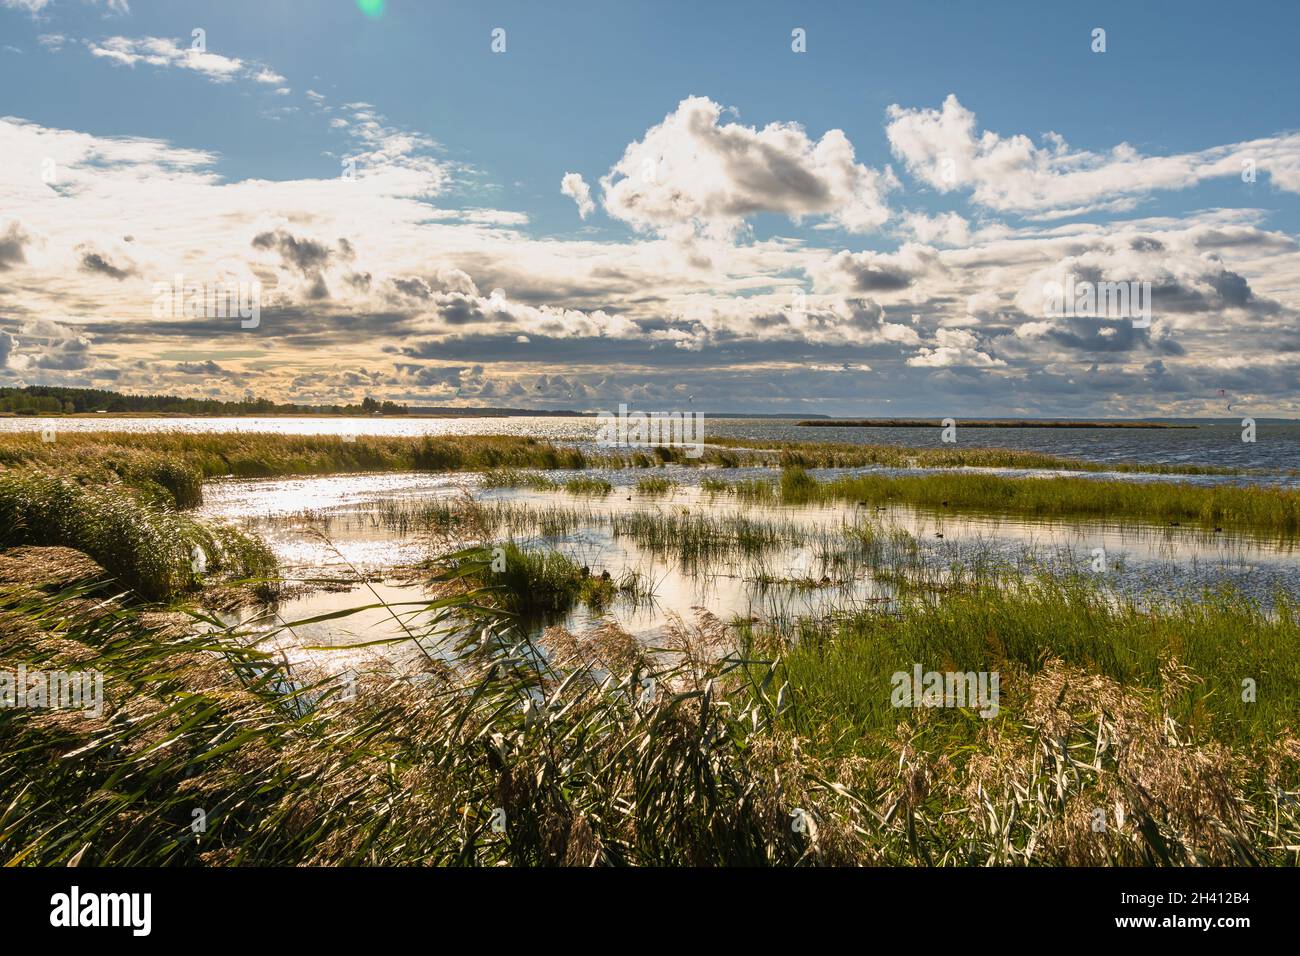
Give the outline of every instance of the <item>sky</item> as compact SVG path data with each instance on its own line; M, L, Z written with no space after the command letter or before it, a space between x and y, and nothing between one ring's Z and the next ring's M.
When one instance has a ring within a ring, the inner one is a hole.
M1258 416L1300 417L1300 56L1300 5L1195 3L457 3L428 0L0 0L0 385L77 385L140 393L321 403L377 398L423 405L815 414L1088 417L1223 416L1229 404ZM1101 288L1107 296L1067 302L1052 291ZM214 308L225 293L246 312Z

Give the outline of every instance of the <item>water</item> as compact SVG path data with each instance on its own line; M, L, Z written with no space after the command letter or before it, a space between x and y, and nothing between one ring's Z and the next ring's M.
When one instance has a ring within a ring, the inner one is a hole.
M530 622L534 631L554 622L579 631L603 617L613 619L648 644L655 645L675 614L689 620L695 607L721 617L783 621L890 603L895 585L863 560L826 553L828 540L842 550L842 530L868 518L880 528L879 538L915 541L915 563L940 580L951 566L989 560L1066 571L1089 571L1097 548L1104 549L1108 582L1120 592L1160 599L1229 583L1267 602L1278 588L1300 591L1300 567L1294 540L1117 522L1033 520L994 515L965 515L901 506L865 515L856 505L754 508L731 497L707 495L699 489L700 469L666 468L655 471L680 483L670 494L657 497L638 495L632 486L645 470L605 472L616 490L606 497L576 497L562 492L480 488L478 475L375 474L296 479L220 480L206 484L204 515L242 524L268 541L290 578L330 578L348 582L330 590L297 594L275 608L279 621L291 621L379 600L417 603L428 596L405 570L431 555L431 543L413 527L400 529L382 519L381 507L403 513L422 504L471 496L484 504L507 503L529 510L572 509L580 513L576 527L552 536L517 535L522 545L555 548L597 573L607 569L614 579L632 571L653 584L652 601L617 600L599 616L581 607L555 619ZM612 532L609 518L634 511L662 515L754 518L800 530L807 539L771 547L761 554L732 554L698 565ZM313 625L279 637L277 645L295 660L313 657L302 649L311 645L339 646L405 635L404 627L385 610L376 609L355 617ZM403 653L398 645L361 654ZM417 613L405 626L415 628L425 619ZM736 478L758 470L738 469L727 474ZM271 631L274 618L257 626Z
M1097 463L1137 462L1278 470L1300 469L1300 423L1258 422L1255 443L1243 442L1240 420L1203 422L1193 429L1050 429L958 428L958 447L1015 449L1069 457ZM140 432L181 431L197 433L260 432L291 434L410 436L496 434L530 436L559 443L594 445L597 425L595 417L418 418L323 418L297 417L237 418L137 418L107 416L51 419L21 417L0 418L0 431L37 431L53 423L57 429L69 431L106 430ZM705 437L741 438L762 441L805 441L940 447L940 428L886 428L800 427L794 420L707 418Z
M723 518L754 509L700 493L701 468L656 469L682 486L663 498L643 498L630 488L646 470L601 472L617 489L606 499L577 499L561 493L481 489L477 474L376 474L246 481L220 480L206 484L204 515L240 523L266 538L289 578L317 580L288 594L277 606L242 613L255 629L270 634L278 625L369 603L409 604L399 621L384 607L275 634L275 644L292 659L316 659L315 645L338 648L383 638L400 640L427 620L419 604L428 597L408 569L430 555L430 543L412 531L394 529L375 517L377 507L407 507L469 494L484 502L510 502L533 509L580 507L587 518L566 534L524 542L559 550L596 571L635 572L654 585L650 602L618 601L604 613L651 644L676 613L687 617L699 607L719 616L787 620L837 609L889 604L894 586L860 562L827 562L824 539L860 519L852 506L764 509L760 516L792 524L821 539L772 548L760 556L728 555L700 569L611 533L609 517L617 512L694 513ZM1042 522L999 516L963 516L896 506L873 516L885 535L902 532L916 540L916 562L933 572L977 560L1035 563L1059 570L1086 570L1097 547L1106 550L1109 582L1122 593L1170 596L1228 583L1267 601L1277 588L1300 591L1300 568L1293 543L1261 537L1091 521ZM958 429L959 447L1011 448L1105 464L1136 462L1265 469L1268 475L1167 477L1115 472L1081 472L1080 477L1137 481L1252 482L1300 486L1300 424L1260 422L1255 443L1242 443L1240 422L1202 422L1196 429ZM596 419L568 417L446 418L136 418L103 416L65 419L0 418L0 432L32 430L166 432L408 436L497 434L526 436L595 449ZM708 418L705 435L767 442L801 441L941 447L939 428L799 427L793 420ZM405 640L400 647L332 651L331 664L413 653ZM580 630L594 619L580 607L557 622ZM726 478L771 477L770 469L727 469ZM1029 475L1069 473L989 468L990 473ZM339 582L321 588L319 578Z

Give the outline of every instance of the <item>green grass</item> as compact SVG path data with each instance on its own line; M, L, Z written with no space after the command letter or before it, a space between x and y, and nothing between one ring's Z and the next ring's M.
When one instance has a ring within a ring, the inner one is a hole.
M1300 492L1276 487L1232 485L1200 486L1186 483L1112 481L1066 477L1044 478L1015 478L969 473L940 473L929 475L857 475L817 482L798 465L784 468L777 484L759 480L729 486L742 499L798 504L851 501L873 506L894 503L967 511L1047 517L1087 517L1126 519L1195 525L1205 529L1226 528L1262 531L1293 535L1300 531Z
M0 666L103 672L106 710L100 718L0 707L0 861L12 865L676 865L1296 864L1300 830L1296 804L1275 794L1296 784L1296 624L1270 620L1229 598L1216 610L1185 608L1151 620L1068 591L974 596L947 608L910 604L898 615L868 616L794 640L756 639L740 654L717 621L670 628L671 663L609 633L536 647L484 606L491 594L472 588L431 605L447 658L432 659L418 681L364 673L351 700L330 674L293 673L234 630L159 628L103 605L94 593L0 593ZM1002 714L988 722L956 708L891 711L881 676L916 660L936 668L1004 666ZM1239 709L1220 685L1242 669L1259 674L1261 712ZM473 582L488 572L466 552L441 584ZM1126 813L1102 834L1090 826L1096 808ZM205 811L207 830L192 831L195 808Z
M1180 475L1223 475L1245 473L1243 469L1201 465L1173 465L1126 462L1102 464L1037 452L995 448L973 448L947 444L936 447L922 447L805 441L777 441L716 437L711 436L708 443L748 453L756 459L750 462L810 468L857 468L873 466L895 468L950 468L965 467L1051 469L1097 472L1108 471ZM706 451L704 462L712 461Z
M587 476L571 478L563 483L563 489L570 494L597 497L604 497L612 492L612 484L604 479Z
M969 581L935 601L917 593L905 593L895 614L858 613L830 624L806 623L796 636L787 635L782 676L802 689L798 730L836 749L857 750L892 735L900 714L890 704L890 675L919 663L926 670L1037 672L1052 658L1125 685L1166 695L1170 715L1192 732L1235 746L1260 744L1300 728L1300 611L1292 599L1280 593L1271 612L1233 591L1206 595L1202 602L1182 601L1148 607L1113 596L1089 579L1002 575ZM1170 679L1169 662L1176 661L1195 675L1195 682ZM1256 681L1256 701L1242 701L1244 679Z
M219 574L236 578L268 578L275 574L275 559L262 543L230 527L193 520L122 485L82 485L68 478L31 472L0 472L0 549L24 545L63 546L85 552L124 585L148 600L164 600L200 585L206 577ZM196 550L202 554L202 568L195 563Z
M756 557L801 542L805 536L803 531L789 522L734 515L719 516L678 512L635 511L614 513L607 518L614 538L627 537L657 556L672 558L688 570L702 570L713 562L736 556Z
M649 476L638 479L636 483L636 492L641 495L649 497L663 496L672 491L678 485L674 480L659 476Z
M494 469L583 469L591 462L579 449L552 445L531 437L492 436L410 437L357 436L352 442L333 436L254 433L124 432L61 432L53 443L42 443L39 433L12 433L0 435L0 465L28 465L70 470L108 469L120 473L136 470L165 486L172 471L183 468L190 491L195 490L194 479L228 476L247 478L383 471L483 471ZM198 502L178 501L182 507Z
M579 604L599 609L606 607L621 590L635 590L632 579L613 580L612 576L603 576L599 570L594 572L559 552L549 549L521 547L512 540L500 545L468 552L466 559L477 569L474 580L480 587L494 595L505 609L529 619L564 612Z

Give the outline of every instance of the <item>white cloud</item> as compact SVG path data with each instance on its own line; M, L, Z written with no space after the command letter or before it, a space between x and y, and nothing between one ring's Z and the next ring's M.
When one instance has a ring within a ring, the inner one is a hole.
M977 403L982 382L1043 413L1062 406L1155 414L1176 406L1195 414L1198 390L1257 391L1277 411L1300 412L1294 376L1300 365L1300 249L1294 236L1265 228L1269 212L1252 208L1043 227L969 223L957 214L903 215L897 232L928 238L888 252L776 237L736 244L728 227L710 235L713 217L685 222L689 241L659 226L629 241L533 237L524 212L449 203L460 168L424 134L393 127L369 104L339 105L359 161L356 179L223 180L215 153L137 137L103 137L0 118L0 270L0 323L8 365L0 377L195 394L255 384L261 394L286 399L355 397L356 389L395 390L392 397L439 395L526 404L544 397L635 395L671 400L677 387L724 408L790 394L841 395L847 404L861 400L859 375L821 372L871 369L872 381L906 415L960 394ZM1149 279L1157 287L1153 327L1140 332L1119 323L1042 320L1041 285L1067 268L1109 279ZM160 327L149 313L151 285L179 271L199 281L260 279L264 292L262 327L247 333L230 323L170 322ZM179 371L166 356L180 349L214 350ZM557 369L540 393L532 383L539 366ZM33 174L48 158L58 171L52 184ZM740 151L762 150L748 129ZM33 324L34 317L55 318L64 330ZM476 362L490 362L491 374L464 372Z
M856 162L852 145L841 130L832 129L815 141L796 123L773 123L761 129L733 123L719 123L724 108L711 100L699 96L686 98L659 124L649 129L641 140L628 145L622 157L602 180L606 212L641 229L685 236L697 231L716 237L730 236L743 227L746 219L760 212L778 213L796 220L819 215L848 231L867 233L890 218L884 195L897 184L890 169L879 172Z
M921 349L917 354L907 359L907 366L937 368L959 366L991 368L1005 366L1007 363L980 350L978 338L968 330L941 328L935 332L935 346Z
M225 83L241 78L268 85L277 85L285 83L285 78L269 68L234 57L230 57L189 46L184 46L170 38L146 36L134 38L115 36L99 41L87 41L87 46L94 56L122 65L132 67L141 64L157 67L182 69L199 73L215 83Z
M566 172L561 181L561 193L573 199L577 205L580 219L585 220L590 213L595 210L595 205L590 196L590 188L580 173Z
M961 246L967 245L971 239L970 223L958 213L948 212L933 217L919 212L913 212L902 215L902 223L904 230L922 243L928 245Z
M940 109L906 109L895 104L888 109L887 135L893 152L912 175L941 192L970 188L972 201L994 210L1037 213L1040 218L1076 215L1092 211L1124 211L1132 208L1140 196L1158 190L1184 189L1210 178L1241 176L1247 162L1253 162L1258 174L1268 173L1275 187L1300 193L1300 134L1287 134L1165 157L1144 156L1125 142L1104 153L1073 149L1056 133L1045 133L1041 147L1022 134L1005 137L989 130L977 132L975 114L961 105L954 94L947 96Z

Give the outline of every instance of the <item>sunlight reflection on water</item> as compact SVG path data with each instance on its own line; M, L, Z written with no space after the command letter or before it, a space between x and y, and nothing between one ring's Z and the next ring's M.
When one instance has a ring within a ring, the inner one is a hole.
M1057 570L1087 570L1094 548L1104 548L1119 590L1171 593L1229 582L1265 599L1279 585L1295 592L1300 576L1294 541L1115 522L1030 520L997 515L966 515L897 506L867 515L851 504L816 507L765 506L761 514L728 496L712 497L698 488L701 469L669 467L655 471L680 483L665 497L642 496L631 487L646 471L605 472L616 491L605 497L575 497L566 493L517 489L480 489L478 475L378 474L259 480L220 479L205 484L204 515L243 524L266 539L290 576L370 574L386 600L419 601L424 593L420 586L396 583L393 568L413 565L430 555L428 543L414 530L397 531L378 517L384 508L420 505L471 493L483 503L506 502L536 510L575 509L581 516L575 528L554 536L521 539L521 543L555 548L597 573L607 569L615 579L633 570L654 583L655 599L648 603L617 601L603 613L652 645L673 612L689 619L693 607L702 607L726 620L736 617L787 620L862 607L892 597L893 587L859 566L847 572L828 565L815 537L819 531L838 536L841 528L869 517L883 532L904 531L915 538L924 560L938 570L989 555L1012 562L1030 555ZM633 510L661 514L756 517L789 524L813 535L813 540L776 547L760 557L728 555L700 569L611 532L607 517ZM367 636L402 636L388 614L378 609L352 619L312 626L309 638L290 634L282 643L346 644ZM279 611L282 621L311 616L375 600L363 586L313 593L283 601ZM574 629L593 623L598 616L579 608L558 621ZM732 479L771 471L734 469L725 473Z

